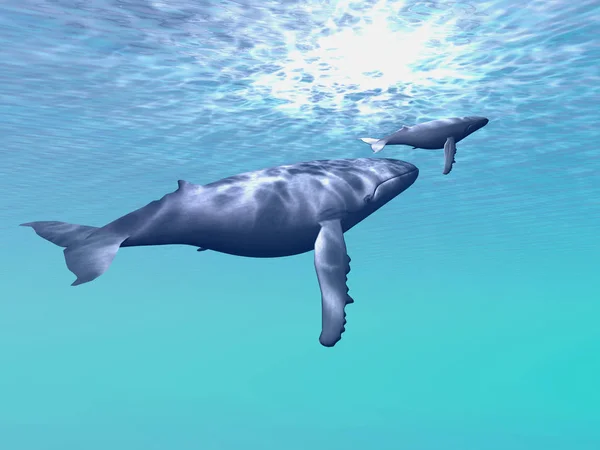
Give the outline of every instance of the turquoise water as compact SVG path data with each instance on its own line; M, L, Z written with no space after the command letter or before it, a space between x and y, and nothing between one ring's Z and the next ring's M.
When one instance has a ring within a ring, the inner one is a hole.
M600 2L593 0L455 2L445 1L331 1L53 0L3 0L0 11L0 450L227 450L231 449L292 450L600 450L600 283L597 278L600 216L600 113ZM347 307L347 331L334 349L320 346L321 305L312 252L291 258L254 260L176 246L122 249L107 273L91 283L74 288L60 249L17 225L32 220L56 220L100 226L175 189L178 178L202 184L244 171L313 159L366 157L373 154L357 137L385 135L405 124L460 115L486 115L491 123L460 143L453 173L442 176L442 152L388 147L378 155L406 160L420 167L420 177L411 188L345 235L352 266L348 282L355 303Z

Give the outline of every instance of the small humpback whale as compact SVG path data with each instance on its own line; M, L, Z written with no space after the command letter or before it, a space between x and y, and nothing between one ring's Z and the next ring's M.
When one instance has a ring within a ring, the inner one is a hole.
M119 248L126 247L179 244L197 247L199 251L209 250L240 256L261 258L282 257L305 253L314 249L314 261L322 299L322 327L319 340L323 346L332 347L340 340L346 324L345 306L352 302L346 282L350 267L343 234L411 186L417 178L419 171L413 164L394 159L363 158L357 159L323 160L286 165L241 174L204 185L197 185L179 179L177 190L102 227L85 226L53 221L28 222L21 225L31 227L41 237L63 248L67 268L77 276L73 286L92 281L104 273L112 262Z
M445 160L443 174L449 174L455 161L456 147L456 143L483 127L490 121L486 117L475 117L450 118L435 120L415 125L410 127L404 126L395 132L381 139L367 138L359 138L364 142L370 145L375 154L380 151L387 145L409 145L415 148L434 150L444 148Z

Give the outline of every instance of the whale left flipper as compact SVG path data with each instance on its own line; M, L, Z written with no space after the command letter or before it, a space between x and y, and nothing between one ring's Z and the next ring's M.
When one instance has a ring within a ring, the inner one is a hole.
M340 219L324 220L318 224L321 226L314 248L315 252L314 257L316 270L322 297L322 329L319 341L323 346L332 347L341 339L341 335L345 330L345 306L354 302L348 294L347 275L350 271L350 258L347 253Z
M445 161L443 173L445 175L450 173L453 167L455 161L456 149L455 139L451 136L452 137L448 137L445 143L444 148Z

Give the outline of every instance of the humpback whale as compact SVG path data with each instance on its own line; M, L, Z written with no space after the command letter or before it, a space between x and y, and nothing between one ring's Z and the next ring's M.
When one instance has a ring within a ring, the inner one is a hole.
M449 174L455 161L456 147L456 143L483 127L490 121L487 118L474 116L473 117L451 118L441 119L422 123L409 127L404 125L398 130L387 136L379 139L375 138L359 138L364 142L370 145L375 154L380 151L387 145L408 145L414 148L427 149L433 150L438 149L444 149L445 162L443 172L443 174Z
M180 244L197 247L199 251L210 250L238 256L262 258L291 256L314 250L314 262L322 299L322 327L319 340L323 346L332 347L340 340L346 324L345 306L353 302L346 284L350 258L347 253L343 234L412 185L418 177L419 170L412 164L395 159L363 158L312 161L274 167L233 176L205 185L198 185L179 179L177 190L101 227L78 225L54 221L38 221L21 224L33 229L39 236L63 248L67 267L77 277L72 285L79 285L94 280L106 271L120 248L129 247Z

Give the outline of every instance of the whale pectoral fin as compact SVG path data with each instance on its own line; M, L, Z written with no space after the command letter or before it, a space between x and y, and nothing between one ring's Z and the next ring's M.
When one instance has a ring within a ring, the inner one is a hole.
M197 250L197 252L202 252L208 250L207 248L199 247Z
M444 148L445 161L443 173L445 175L450 173L453 167L455 161L456 149L455 141L454 137L448 137L445 143Z
M345 330L345 306L354 302L348 294L347 275L350 271L350 258L347 253L341 222L338 218L320 222L321 229L315 242L315 249L314 261L322 297L322 329L319 341L323 346L332 347L341 339L341 335Z

